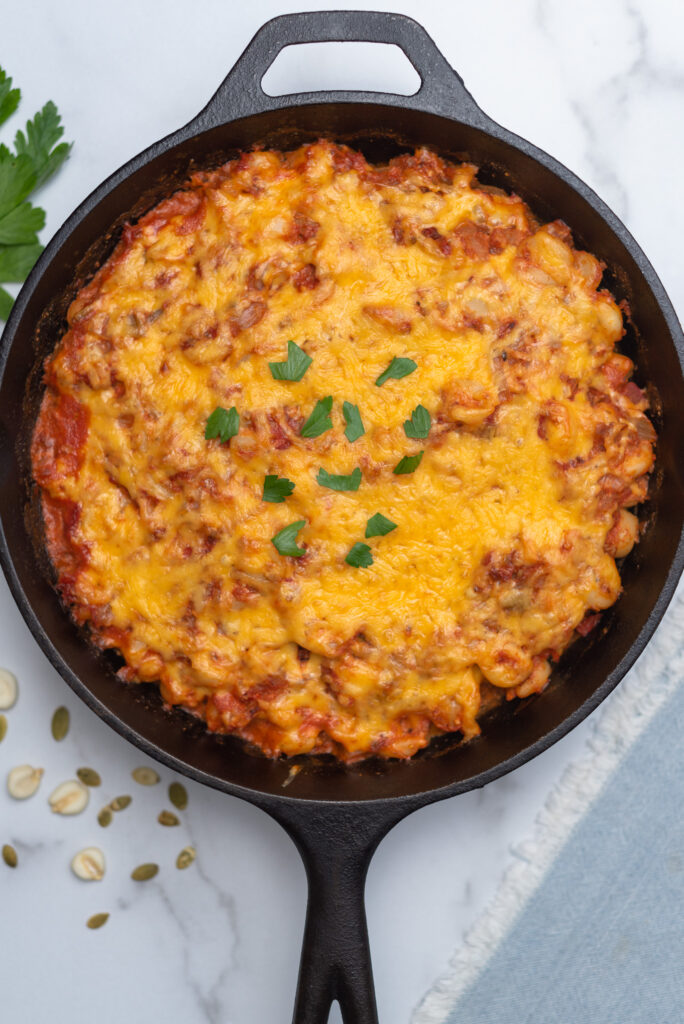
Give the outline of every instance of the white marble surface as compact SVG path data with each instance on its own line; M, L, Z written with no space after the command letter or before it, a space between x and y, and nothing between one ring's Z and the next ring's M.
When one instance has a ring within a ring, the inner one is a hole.
M101 1024L166 1020L188 1024L276 1024L290 1020L305 905L305 877L291 842L265 815L240 802L189 783L190 805L180 829L161 829L154 820L166 793L134 785L128 773L142 758L75 699L35 646L2 581L0 585L0 663L15 671L21 681L21 700L9 714L9 733L0 747L0 777L13 765L27 761L46 768L37 796L19 805L0 791L0 842L13 842L21 860L14 873L0 863L0 989L3 1021L57 1024L95 1019ZM681 245L684 216L676 195L684 151L684 7L674 2L486 0L471 5L417 1L386 5L420 19L490 116L553 153L587 180L627 223L652 259L680 313L684 308ZM129 156L186 121L201 107L258 26L271 15L297 9L342 6L254 1L246 6L207 0L95 4L88 0L3 5L0 60L24 91L21 115L29 115L49 97L57 101L75 148L72 158L41 198L49 214L45 240L91 188ZM367 899L380 1017L383 1024L403 1024L493 892L555 781L588 740L591 721L525 768L479 792L424 810L401 824L382 845L370 870ZM325 85L411 88L411 74L382 53L355 66L345 50L330 48L277 69L270 82L284 91ZM98 768L104 779L83 816L67 819L49 813L48 792L82 763ZM101 883L80 884L67 869L72 852L94 842L106 850L109 871ZM113 796L132 791L135 802L105 831L96 824L97 809ZM62 702L72 710L72 732L59 746L49 737L51 711ZM140 886L128 879L132 865L154 859L163 867L157 880ZM189 841L197 845L198 862L183 873L173 868L174 855ZM108 924L97 933L86 930L84 920L99 909L112 912ZM0 138L19 125L17 116Z

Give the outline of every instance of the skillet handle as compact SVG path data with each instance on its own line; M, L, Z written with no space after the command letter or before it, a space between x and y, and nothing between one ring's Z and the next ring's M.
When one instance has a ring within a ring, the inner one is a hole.
M365 882L369 864L376 847L389 830L411 810L411 806L376 808L340 803L308 805L298 801L296 805L267 808L294 840L304 861L308 882L308 901L294 1013L293 1024L327 1024L332 1001L339 1001L344 1024L378 1024L364 902Z
M288 14L271 19L259 29L221 85L194 123L202 130L218 126L242 116L315 102L378 102L424 110L441 112L470 125L482 128L489 120L476 104L460 77L452 68L423 27L410 17L394 13L346 10L342 11L318 11ZM389 93L328 91L272 97L263 92L261 85L264 75L282 49L289 45L326 41L335 42L373 42L395 44L400 47L421 78L421 86L415 94L407 97Z

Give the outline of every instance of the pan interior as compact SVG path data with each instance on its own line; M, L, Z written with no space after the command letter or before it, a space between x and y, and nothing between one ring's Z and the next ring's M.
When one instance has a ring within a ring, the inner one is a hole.
M681 362L673 337L677 326L668 321L643 273L639 256L559 174L543 165L519 139L518 145L441 116L393 106L348 102L312 104L251 116L194 136L191 126L136 158L86 201L51 243L42 268L29 280L20 317L2 339L6 360L0 390L0 514L5 535L2 555L17 600L36 638L70 685L103 718L143 749L202 781L234 793L236 786L278 796L320 800L370 800L407 796L447 787L454 793L479 785L527 760L580 721L610 691L642 649L671 596L681 564L681 540L684 512L684 470L677 456L679 439L684 435L684 391ZM355 146L371 161L382 161L423 144L434 148L441 156L477 163L480 181L519 193L541 220L563 219L572 228L576 246L590 250L607 264L603 283L630 306L631 320L621 349L637 362L636 383L648 386L659 440L657 469L652 484L645 533L621 571L625 591L590 641L578 642L564 654L545 693L501 707L484 719L482 736L466 745L445 738L409 762L370 761L346 768L329 759L302 759L297 774L291 774L292 762L273 762L247 751L238 740L212 735L182 710L164 710L156 686L122 684L115 676L116 657L93 650L56 599L42 542L40 520L29 485L28 443L41 399L41 365L65 329L65 311L76 292L110 254L126 221L134 220L185 181L191 170L216 166L254 146L290 149L323 136Z

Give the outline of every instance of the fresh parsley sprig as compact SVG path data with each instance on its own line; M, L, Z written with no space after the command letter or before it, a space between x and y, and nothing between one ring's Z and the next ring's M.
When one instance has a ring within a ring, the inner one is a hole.
M273 544L281 555L293 557L300 557L306 553L306 549L297 547L297 534L306 523L306 519L291 523L284 527L275 535L271 539Z
M0 143L0 283L20 283L25 280L43 248L38 239L38 232L45 226L45 211L28 201L28 197L54 174L68 157L73 144L59 141L63 134L60 116L54 103L50 101L15 135L14 151ZM12 80L0 66L0 126L17 110L21 96L20 90L12 87ZM7 319L13 304L11 295L0 286L0 322Z
M397 528L397 524L393 522L380 513L375 513L367 522L365 536L367 539L377 536L382 536L386 535Z
M316 478L318 483L322 486L335 491L357 491L362 481L362 473L360 468L356 467L351 474L345 475L339 475L329 474L324 468L320 468Z
M401 379L409 375L417 369L417 363L412 359L405 357L394 357L386 369L378 377L375 382L376 386L380 387L389 379Z
M429 411L423 406L419 404L413 411L410 419L405 420L403 425L406 436L411 439L422 439L427 438L431 425L431 417Z
M281 478L276 475L265 475L262 499L263 501L273 503L282 503L286 498L292 494L295 488L295 483L286 478Z
M313 361L311 357L293 341L289 339L287 359L283 362L269 362L269 366L273 379L284 381L300 381Z
M222 444L226 442L238 434L239 430L240 419L239 414L235 406L228 410L219 406L210 415L206 421L204 437L208 440L218 438Z
M365 429L363 424L358 406L347 401L343 402L343 415L346 423L345 436L351 444L365 434Z
M332 410L333 400L332 395L325 398L318 400L311 414L303 425L300 431L300 436L307 438L314 438L333 428L332 420L330 415Z
M373 558L370 546L361 542L357 542L351 548L345 559L346 563L355 568L366 568L373 564Z
M404 456L395 467L393 470L393 474L398 475L403 475L413 473L418 467L422 459L424 452L422 451L412 456Z

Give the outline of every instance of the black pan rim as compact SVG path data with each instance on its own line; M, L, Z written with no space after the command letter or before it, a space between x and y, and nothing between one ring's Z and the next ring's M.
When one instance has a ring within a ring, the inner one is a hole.
M644 650L666 610L684 567L684 533L683 529L665 582L647 620L627 653L586 701L548 733L507 759L478 774L447 785L413 794L343 801L350 807L412 806L440 800L485 785L524 764L554 744L588 716L616 686ZM193 780L265 807L296 802L301 805L324 806L340 803L286 794L273 794L239 785L206 773L167 752L138 733L95 697L56 650L37 618L19 580L3 526L0 521L0 561L14 598L32 634L52 665L81 700L113 729L143 752ZM38 282L77 226L125 178L182 141L203 134L200 115L185 127L147 148L112 174L81 203L52 238L22 289L5 329L0 345L0 384L16 331ZM627 248L647 283L665 320L680 362L684 368L684 340L675 312L655 271L638 244L610 208L580 179L552 157L487 119L485 133L493 135L536 160L557 175L590 204L606 225ZM382 102L388 98L372 93L335 93L335 102L365 107L412 106L412 97L396 97L394 102ZM325 106L328 101L324 92L299 97L298 106ZM465 123L438 110L437 115L457 127ZM282 105L287 107L290 97L281 97Z

